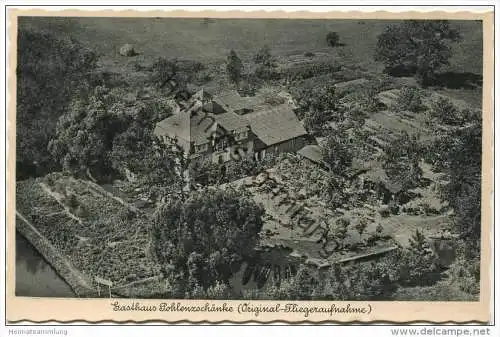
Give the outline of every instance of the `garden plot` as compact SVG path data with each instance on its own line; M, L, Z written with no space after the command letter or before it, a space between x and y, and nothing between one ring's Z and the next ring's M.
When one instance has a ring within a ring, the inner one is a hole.
M291 249L290 262L298 258L318 266L322 266L341 261L360 258L390 249L397 242L404 246L408 246L408 240L417 229L430 236L437 235L448 228L450 221L446 204L441 201L438 188L443 178L442 174L432 172L429 165L422 163L423 177L427 184L409 191L414 195L410 201L398 207L398 211L394 213L377 196L363 198L333 211L327 206L327 188L328 174L312 163L297 159L292 154L280 161L275 167L256 177L249 177L227 184L234 186L244 186L257 203L261 203L266 210L265 221L261 234L261 246L279 249ZM342 243L331 239L331 233L336 231L339 219L346 219L350 222ZM359 196L368 195L369 191L354 180L345 191ZM367 223L366 228L360 231L360 221ZM377 169L372 164L368 172ZM325 257L325 251L330 253Z
M42 180L38 179L18 183L18 189L26 189L30 192L17 193L18 196L29 195L29 199L17 199L17 208L21 213L26 215L42 234L46 236L49 241L60 250L73 265L91 278L98 276L112 281L115 286L122 286L146 278L157 276L159 272L158 266L148 254L149 239L148 220L145 216L134 212L127 206L105 194L97 188L82 181L58 174L52 174ZM38 207L31 211L32 206Z
M420 116L414 116L411 119L408 114L390 112L388 111L383 111L374 114L369 117L366 122L366 126L369 131L376 131L377 137L389 137L393 139L401 132L406 132L410 135L416 134L418 132L422 138L429 138L432 131L425 127L424 122ZM389 139L383 139L387 141Z
M326 182L326 174L317 168L308 167L304 162L295 163L293 167L291 162L285 159L273 169L267 170L267 179L262 179L262 174L256 177L248 177L229 184L235 187L242 186L251 194L255 201L262 204L266 211L265 222L261 232L261 246L279 249L292 249L288 260L300 260L321 267L335 263L369 255L384 252L393 247L395 243L388 234L377 227L380 216L373 208L339 209L334 213L326 206L324 186L320 182ZM346 231L345 236L341 241L333 240L331 233L339 227L338 220L342 218L350 220L350 224ZM366 218L369 226L360 231L355 229L361 218ZM312 175L317 175L316 180L311 180Z

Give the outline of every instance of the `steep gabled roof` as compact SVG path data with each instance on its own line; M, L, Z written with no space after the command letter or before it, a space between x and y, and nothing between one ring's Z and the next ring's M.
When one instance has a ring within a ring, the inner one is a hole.
M266 110L248 114L244 116L249 120L252 131L264 144L268 146L302 136L307 135L306 131L289 105L283 104L282 105Z
M226 112L226 113L214 115L215 120L225 129L229 131L231 131L241 129L246 127L250 125L249 124L248 120L241 116L233 112Z
M180 146L181 146L188 152L192 142L196 145L209 142L215 132L219 136L225 133L229 134L234 130L242 129L249 126L249 121L233 112L229 112L221 114L215 114L200 112L196 113L192 111L188 110L171 116L159 122L155 127L154 134L158 137L166 136L171 137L176 137Z
M157 123L154 130L154 134L158 137L166 136L171 137L176 136L178 143L185 151L189 151L190 145L190 141L191 137L190 132L191 131L190 124L189 115L182 113L178 113L180 114L175 114Z

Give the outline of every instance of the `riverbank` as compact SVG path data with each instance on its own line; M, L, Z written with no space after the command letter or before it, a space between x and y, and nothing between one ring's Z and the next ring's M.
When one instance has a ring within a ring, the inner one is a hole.
M77 297L73 290L25 237L17 231L15 233L15 296L20 297L66 298L73 298Z
M21 214L16 211L16 231L24 237L45 260L55 271L69 286L73 291L77 297L92 297L97 296L97 291L92 288L90 284L90 280L73 267L70 262L66 260L62 254L60 254L56 248Z

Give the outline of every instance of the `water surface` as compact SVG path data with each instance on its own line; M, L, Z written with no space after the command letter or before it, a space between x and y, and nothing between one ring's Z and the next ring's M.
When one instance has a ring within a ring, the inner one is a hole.
M77 297L69 286L46 261L41 255L23 236L16 232L16 259L15 292L16 296L43 297Z

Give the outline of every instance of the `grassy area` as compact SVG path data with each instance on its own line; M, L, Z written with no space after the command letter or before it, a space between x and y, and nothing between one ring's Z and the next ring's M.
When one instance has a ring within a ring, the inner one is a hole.
M395 21L371 20L308 20L266 19L215 19L207 23L202 19L156 18L66 18L62 17L38 18L20 17L19 28L28 27L50 31L64 35L70 35L100 53L103 62L112 62L127 63L129 58L119 56L119 48L126 43L133 44L140 55L131 59L150 60L160 57L193 59L205 61L223 59L232 48L245 59L249 58L260 48L268 44L276 56L286 56L308 52L326 52L351 63L370 68L374 67L373 52L379 35L387 25ZM454 55L451 61L450 71L481 73L483 61L477 57L477 51L482 49L482 34L481 23L470 21L457 21L455 24L465 37L462 43L454 46ZM342 47L332 48L327 45L326 34L331 31L339 32Z

